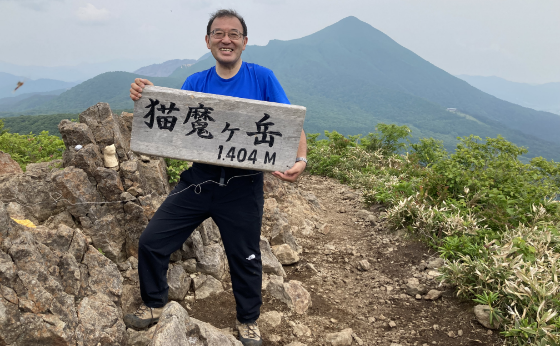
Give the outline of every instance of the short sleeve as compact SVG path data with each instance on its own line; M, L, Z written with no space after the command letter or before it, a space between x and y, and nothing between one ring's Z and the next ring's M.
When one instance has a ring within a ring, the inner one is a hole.
M185 90L194 91L190 82L189 78L188 76L181 88L181 90Z
M287 97L284 90L272 71L271 70L267 80L266 91L266 96L265 94L266 101L287 104L291 104Z

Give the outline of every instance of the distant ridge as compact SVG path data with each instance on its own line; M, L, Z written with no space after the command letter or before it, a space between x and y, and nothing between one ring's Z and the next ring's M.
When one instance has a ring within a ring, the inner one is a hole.
M486 77L480 76L459 75L457 77L462 79L478 89L503 100L533 109L545 111L560 115L560 82L542 84L538 85L534 85L523 83L512 82L505 79L493 76Z
M197 62L197 60L191 59L182 59L184 60L177 59L166 61L160 64L153 64L148 66L142 67L133 72L143 75L153 77L168 77L175 70L180 67L187 67Z

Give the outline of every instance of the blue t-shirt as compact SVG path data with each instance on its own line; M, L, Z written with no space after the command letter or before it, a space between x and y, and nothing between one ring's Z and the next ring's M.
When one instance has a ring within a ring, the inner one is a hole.
M290 104L290 103L282 87L272 71L270 69L251 63L242 62L242 66L236 75L229 79L222 79L216 72L215 66L209 69L193 74L186 79L181 89L186 90L250 99L279 103Z

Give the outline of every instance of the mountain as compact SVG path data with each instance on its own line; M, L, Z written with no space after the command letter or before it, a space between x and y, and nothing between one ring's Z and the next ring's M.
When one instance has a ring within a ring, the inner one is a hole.
M503 100L526 107L554 113L560 115L560 82L542 84L538 85L534 85L523 83L512 82L498 77L492 76L488 77L480 76L458 75L457 77L462 79L478 89Z
M166 77L170 75L173 71L182 66L187 67L197 62L197 60L189 59L176 59L172 60L166 61L160 64L154 64L137 69L134 73L135 73L151 77Z
M292 103L307 106L305 129L308 133L321 133L325 130L335 130L346 135L373 132L378 122L409 125L415 138L432 137L443 140L448 149L454 148L457 136L477 135L481 137L495 137L500 134L516 144L530 148L528 157L542 156L560 161L560 117L554 114L532 110L504 101L480 91L462 80L447 73L403 47L378 30L354 17L348 17L316 33L299 39L287 41L272 40L265 46L248 46L242 57L245 61L254 62L272 69L282 84ZM77 86L41 106L24 112L30 114L77 113L100 101L109 102L113 109L131 109L133 104L128 97L130 84L137 75L124 72L113 72L100 75ZM200 59L197 63L187 67L178 68L168 77L148 77L156 85L179 88L190 74L209 68L215 64L214 59ZM457 112L449 112L446 108L457 108ZM20 115L13 113L0 116Z
M98 102L108 102L113 110L133 109L133 102L129 97L130 84L138 77L145 78L149 78L155 85L173 88L180 88L184 81L179 80L167 77L151 77L125 72L107 72L86 81L61 94L57 97L35 108L28 110L22 113L34 115L39 114L79 113ZM15 111L8 113L0 113L0 117L5 117L21 115Z
M8 73L0 72L0 98L12 97L30 93L45 92L63 89L68 89L80 83L77 82L66 82L58 80L48 79L27 80L25 77L13 75ZM24 83L18 90L14 91L19 81L24 82Z
M30 79L41 79L41 78L62 80L68 82L83 81L94 77L102 73L112 71L124 71L131 72L141 67L153 62L146 59L133 60L129 59L123 60L121 59L98 63L85 63L69 66L27 66L8 63L0 61L0 71L6 72L17 75L24 76Z

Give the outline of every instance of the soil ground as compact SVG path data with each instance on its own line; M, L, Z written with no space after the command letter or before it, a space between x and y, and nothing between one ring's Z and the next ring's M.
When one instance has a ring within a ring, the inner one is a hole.
M261 323L260 327L265 345L286 345L295 340L307 345L327 345L324 336L350 327L364 345L394 346L399 345L449 345L500 345L504 342L495 331L488 331L477 321L472 310L473 303L456 298L453 288L443 286L419 267L421 263L437 257L437 253L422 243L409 238L403 233L389 231L383 222L383 206L376 206L369 209L379 218L378 222L363 221L355 214L361 209L367 209L361 202L359 193L329 178L305 175L296 184L297 188L314 194L324 208L316 211L318 219L330 225L330 231L325 234L315 231L308 235L294 234L303 249L300 262L295 265L284 267L288 280L299 280L312 296L312 305L305 315L298 315L264 291L261 312L276 311L283 313L281 325L273 328ZM235 321L235 303L231 289L217 296L189 304L189 315L220 328L233 328ZM416 299L405 294L404 287L408 279L415 277L430 288L444 291L443 296L435 301ZM293 323L306 325L312 331L310 336L294 335ZM357 270L357 262L365 259L372 265L368 271ZM320 273L315 274L308 265L312 264ZM359 345L358 340L354 339L352 345Z

